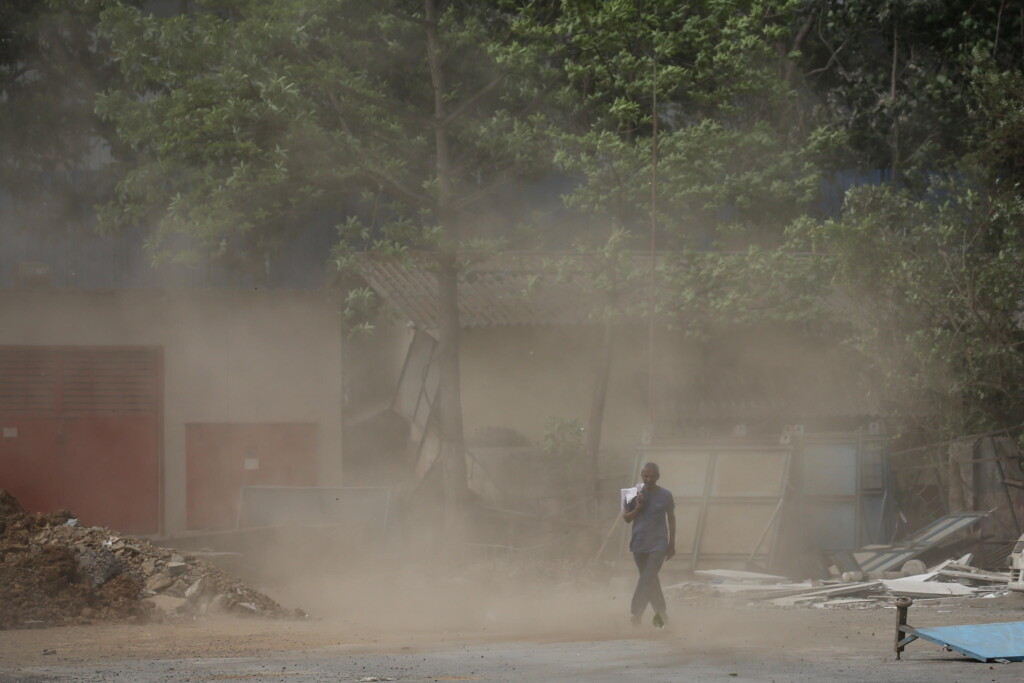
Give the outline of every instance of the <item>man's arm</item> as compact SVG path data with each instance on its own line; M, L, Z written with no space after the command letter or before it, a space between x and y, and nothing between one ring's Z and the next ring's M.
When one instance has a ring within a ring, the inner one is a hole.
M626 503L623 518L626 522L631 523L638 515L645 501L639 494L638 496L631 501Z
M676 519L674 513L674 509L667 510L667 516L669 531L669 543L666 555L666 559L670 559L675 555Z

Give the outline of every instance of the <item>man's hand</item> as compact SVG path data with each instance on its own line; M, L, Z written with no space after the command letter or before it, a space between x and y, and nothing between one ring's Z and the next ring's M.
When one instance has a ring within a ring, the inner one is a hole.
M666 560L671 559L676 553L674 544L670 544L667 549L666 554Z

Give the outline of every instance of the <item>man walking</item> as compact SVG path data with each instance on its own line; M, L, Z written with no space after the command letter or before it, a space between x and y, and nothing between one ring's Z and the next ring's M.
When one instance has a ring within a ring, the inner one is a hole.
M649 603L654 610L653 624L661 630L668 622L665 600L658 576L662 563L675 555L676 520L674 513L674 498L670 491L656 485L661 473L656 463L646 463L641 470L642 487L637 496L625 504L623 515L625 521L632 524L630 548L639 572L639 576L631 604L632 624L638 625Z

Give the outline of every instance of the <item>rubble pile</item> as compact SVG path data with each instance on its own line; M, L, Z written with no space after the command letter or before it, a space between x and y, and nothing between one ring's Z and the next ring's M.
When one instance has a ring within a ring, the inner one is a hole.
M205 561L120 534L104 527L83 527L67 509L46 515L26 513L14 496L0 488L0 629L88 623L104 620L146 621L217 612L278 617L302 614L298 611L288 612L270 598L251 589Z
M916 560L907 561L901 571L869 572L848 572L834 579L794 582L778 576L731 570L700 570L693 573L704 582L686 582L666 588L666 594L685 595L708 594L742 599L751 603L780 607L803 607L855 609L890 606L897 597L912 597L917 603L951 599L999 597L1008 593L1010 573L985 571L971 566L972 555L968 554L960 558L947 560L931 568Z

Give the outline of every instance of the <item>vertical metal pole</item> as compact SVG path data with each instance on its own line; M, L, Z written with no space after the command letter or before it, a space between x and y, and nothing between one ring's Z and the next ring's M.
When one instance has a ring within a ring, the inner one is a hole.
M708 452L708 465L705 478L701 504L697 520L691 558L691 571L698 569L698 564L703 537L712 489L712 484L717 466L717 451L712 450Z
M654 69L654 76L652 88L652 138L651 183L650 237L649 308L648 389L648 433L649 443L653 442L654 436L655 368L654 353L655 333L656 237L657 218L656 214L657 200L657 161L658 129L657 98L657 49L655 44Z
M901 642L904 636L903 626L906 627L908 609L913 603L912 598L901 597L896 600L895 605L897 609L897 621L894 644L895 655L897 660L901 659L901 654L904 648Z

